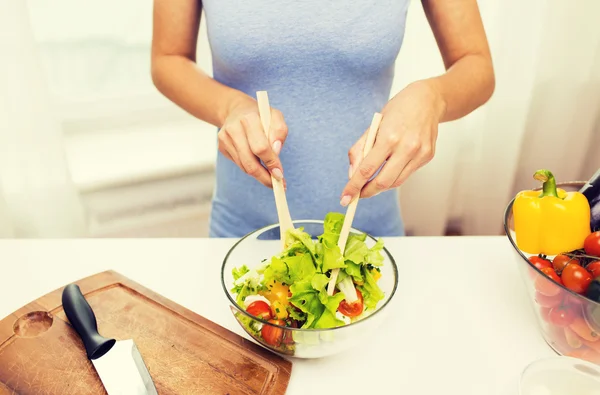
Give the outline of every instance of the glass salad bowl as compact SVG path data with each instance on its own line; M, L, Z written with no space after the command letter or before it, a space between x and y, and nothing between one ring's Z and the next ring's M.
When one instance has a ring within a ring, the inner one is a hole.
M250 296L238 304L236 294L231 292L236 282L232 271L245 265L250 271L259 269L264 260L270 261L272 257L280 254L283 250L280 239L280 229L278 223L254 231L241 238L229 251L223 261L221 273L222 286L230 303L230 308L235 318L248 335L259 344L271 351L282 356L306 359L325 357L340 353L358 345L365 344L366 337L372 336L385 319L388 312L386 307L392 299L398 286L398 271L394 259L385 247L380 251L384 261L380 267L381 276L376 281L384 295L375 308L369 313L365 312L351 323L347 321L344 325L321 329L291 327L281 320L273 324L272 319L263 319L260 314L251 314L245 309L257 299L256 295ZM293 222L296 229L301 228L315 240L324 232L324 220L298 220ZM366 236L365 242L370 249L378 240L353 228L350 232ZM268 299L272 310L276 302L270 303L272 299Z
M504 218L504 224L505 232L513 248L515 261L517 265L535 315L541 335L551 348L559 355L576 358L600 365L600 303L573 291L562 284L554 281L541 270L546 270L543 265L556 265L553 261L555 256L546 256L547 262L541 262L541 269L532 263L530 259L536 261L538 256L526 253L517 247L513 214L514 198L505 209ZM578 191L584 186L585 182L574 181L572 182L557 183L557 187L567 191Z

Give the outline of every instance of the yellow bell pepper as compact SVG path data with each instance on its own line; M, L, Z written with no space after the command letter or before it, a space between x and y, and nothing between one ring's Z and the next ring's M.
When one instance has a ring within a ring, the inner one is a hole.
M586 197L581 192L568 192L557 187L553 174L547 170L539 170L533 175L534 179L543 182L542 192L530 190L522 191L517 194L513 206L514 221L517 246L524 252L531 254L555 255L583 248L585 238L591 233L590 218L590 206Z

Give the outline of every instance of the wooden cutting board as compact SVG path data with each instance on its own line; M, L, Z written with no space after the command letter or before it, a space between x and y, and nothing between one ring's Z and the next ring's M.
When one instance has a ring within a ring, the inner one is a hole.
M290 362L189 310L151 291L113 271L107 271L76 282L96 315L99 333L118 340L133 339L139 349L160 394L193 395L205 394L216 395L284 394L289 382L292 366ZM82 342L70 325L61 306L62 287L23 307L0 322L0 394L71 395L106 394L101 382L86 354Z

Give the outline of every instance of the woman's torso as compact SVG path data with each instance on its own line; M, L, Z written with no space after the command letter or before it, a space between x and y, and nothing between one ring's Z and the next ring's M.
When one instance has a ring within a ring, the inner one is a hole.
M288 136L280 155L287 183L287 199L293 219L322 219L330 211L346 211L339 204L340 195L348 179L348 150L369 126L374 112L381 111L389 98L396 58L403 41L408 0L340 0L320 1L265 0L261 1L204 0L203 4L213 59L214 79L254 97L259 90L267 90L271 106L282 111L289 129ZM217 179L211 215L210 234L216 237L237 237L263 226L277 222L273 192L246 174L219 153L217 160ZM354 226L375 235L401 235L404 231L399 206L397 191L390 191L360 202L353 222Z

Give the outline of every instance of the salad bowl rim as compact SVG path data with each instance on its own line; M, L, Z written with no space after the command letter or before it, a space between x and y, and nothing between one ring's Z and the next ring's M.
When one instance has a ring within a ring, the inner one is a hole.
M504 211L503 225L505 233L514 250L520 255L523 260L527 263L529 267L536 271L538 275L548 277L539 269L533 265L517 245L515 239L510 235L511 230L509 226L509 218L511 217L512 209L516 196L515 196L509 202ZM560 284L556 284L564 291L565 291L589 304L595 305L595 308L600 308L600 303L592 300L581 295ZM587 183L586 181L567 181L565 182L557 183L557 188L568 186L573 187L581 187ZM535 191L541 190L542 187L531 189ZM548 279L552 281L549 277Z
M250 232L243 236L233 244L223 259L221 269L221 286L231 304L239 311L246 316L261 323L262 324L290 331L305 332L325 332L337 330L344 328L353 327L366 321L380 312L390 303L395 295L398 288L398 268L394 258L385 245L382 248L386 255L394 275L394 284L389 296L382 305L376 308L372 313L361 319L341 326L330 328L296 328L275 324L249 313L236 302L232 297L225 283L225 267L230 256L237 246L254 235L259 235L269 230L280 227L280 223L273 223ZM324 220L318 220L313 219L309 220L293 220L292 224L324 224ZM351 232L355 232L364 234L370 239L376 242L378 239L366 232L361 231L351 226ZM311 234L311 239L315 236Z

